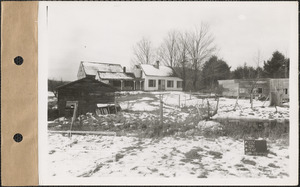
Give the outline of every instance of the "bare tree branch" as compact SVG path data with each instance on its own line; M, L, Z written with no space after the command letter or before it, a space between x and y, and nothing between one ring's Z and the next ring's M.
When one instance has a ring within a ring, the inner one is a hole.
M151 64L153 60L154 51L152 45L151 41L145 38L142 38L133 48L134 58L132 60L133 63L136 64Z
M195 90L197 88L196 87L198 79L198 73L202 66L202 65L207 58L209 58L216 49L216 47L214 44L214 38L210 32L209 29L208 25L202 23L201 25L192 32L189 32L185 35L187 35L186 47L187 47L188 54L191 60L193 71L194 69L194 73L193 86Z
M178 40L180 33L177 31L170 31L159 48L158 52L158 56L160 60L164 64L168 66L174 67L178 61L179 55L179 46Z

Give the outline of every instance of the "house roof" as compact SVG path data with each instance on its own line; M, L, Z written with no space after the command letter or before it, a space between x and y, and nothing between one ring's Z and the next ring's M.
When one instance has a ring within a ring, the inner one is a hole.
M82 64L85 74L88 75L97 75L98 70L99 71L104 72L123 72L123 70L120 64L112 64L106 63L94 62L90 62L84 61L80 63Z
M147 64L142 64L141 67L144 72L147 76L157 76L172 77L176 77L176 75L174 71L171 67L160 65L159 64L159 68L154 67L153 65Z
M83 78L66 84L64 85L59 86L56 88L57 90L66 89L79 89L88 90L92 89L93 91L100 90L104 92L113 92L117 89L109 85L91 78Z
M120 80L132 80L135 78L131 76L127 73L119 72L98 72L98 74L101 79L105 79Z

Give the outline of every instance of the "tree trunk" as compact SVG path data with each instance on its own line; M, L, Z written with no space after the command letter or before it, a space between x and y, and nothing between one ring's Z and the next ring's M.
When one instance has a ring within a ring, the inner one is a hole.
M185 73L186 70L185 65L183 65L182 70L183 70L182 75L183 81L182 85L183 89L184 92L186 89L186 71Z
M198 75L198 71L196 68L194 71L193 87L193 88L196 92L197 88L197 83Z
M193 88L196 92L197 88L196 86L197 84L198 74L197 61L198 60L195 60L193 61L194 65L194 75L193 84Z
M280 100L281 100L279 93L280 92L271 92L270 95L270 106L280 106L281 102Z

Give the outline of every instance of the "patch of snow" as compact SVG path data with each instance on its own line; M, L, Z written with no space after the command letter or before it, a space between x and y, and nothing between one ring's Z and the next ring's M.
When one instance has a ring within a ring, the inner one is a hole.
M48 91L48 97L55 97L54 93L52 91Z
M77 177L148 177L169 177L173 178L178 177L198 178L196 177L219 178L225 177L230 178L271 178L273 177L284 178L289 176L288 169L288 147L274 142L268 142L268 149L273 152L267 156L252 156L244 155L244 146L242 140L236 140L226 137L221 137L214 139L209 139L201 136L188 138L180 138L166 137L159 140L155 139L140 139L133 137L122 137L102 136L88 135L84 136L74 135L71 138L57 134L49 134L49 175L64 177L70 176ZM195 153L187 154L192 151Z

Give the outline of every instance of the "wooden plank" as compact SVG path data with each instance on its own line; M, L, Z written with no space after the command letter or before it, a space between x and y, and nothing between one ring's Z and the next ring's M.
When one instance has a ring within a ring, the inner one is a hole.
M117 133L116 132L96 131L71 131L73 132L69 131L48 131L48 133L52 133L65 134L70 134L70 132L73 134L86 134L101 135L112 136L116 136Z
M254 118L238 117L214 117L211 119L218 121L238 121L255 122L272 122L285 123L289 123L289 119L268 119Z

